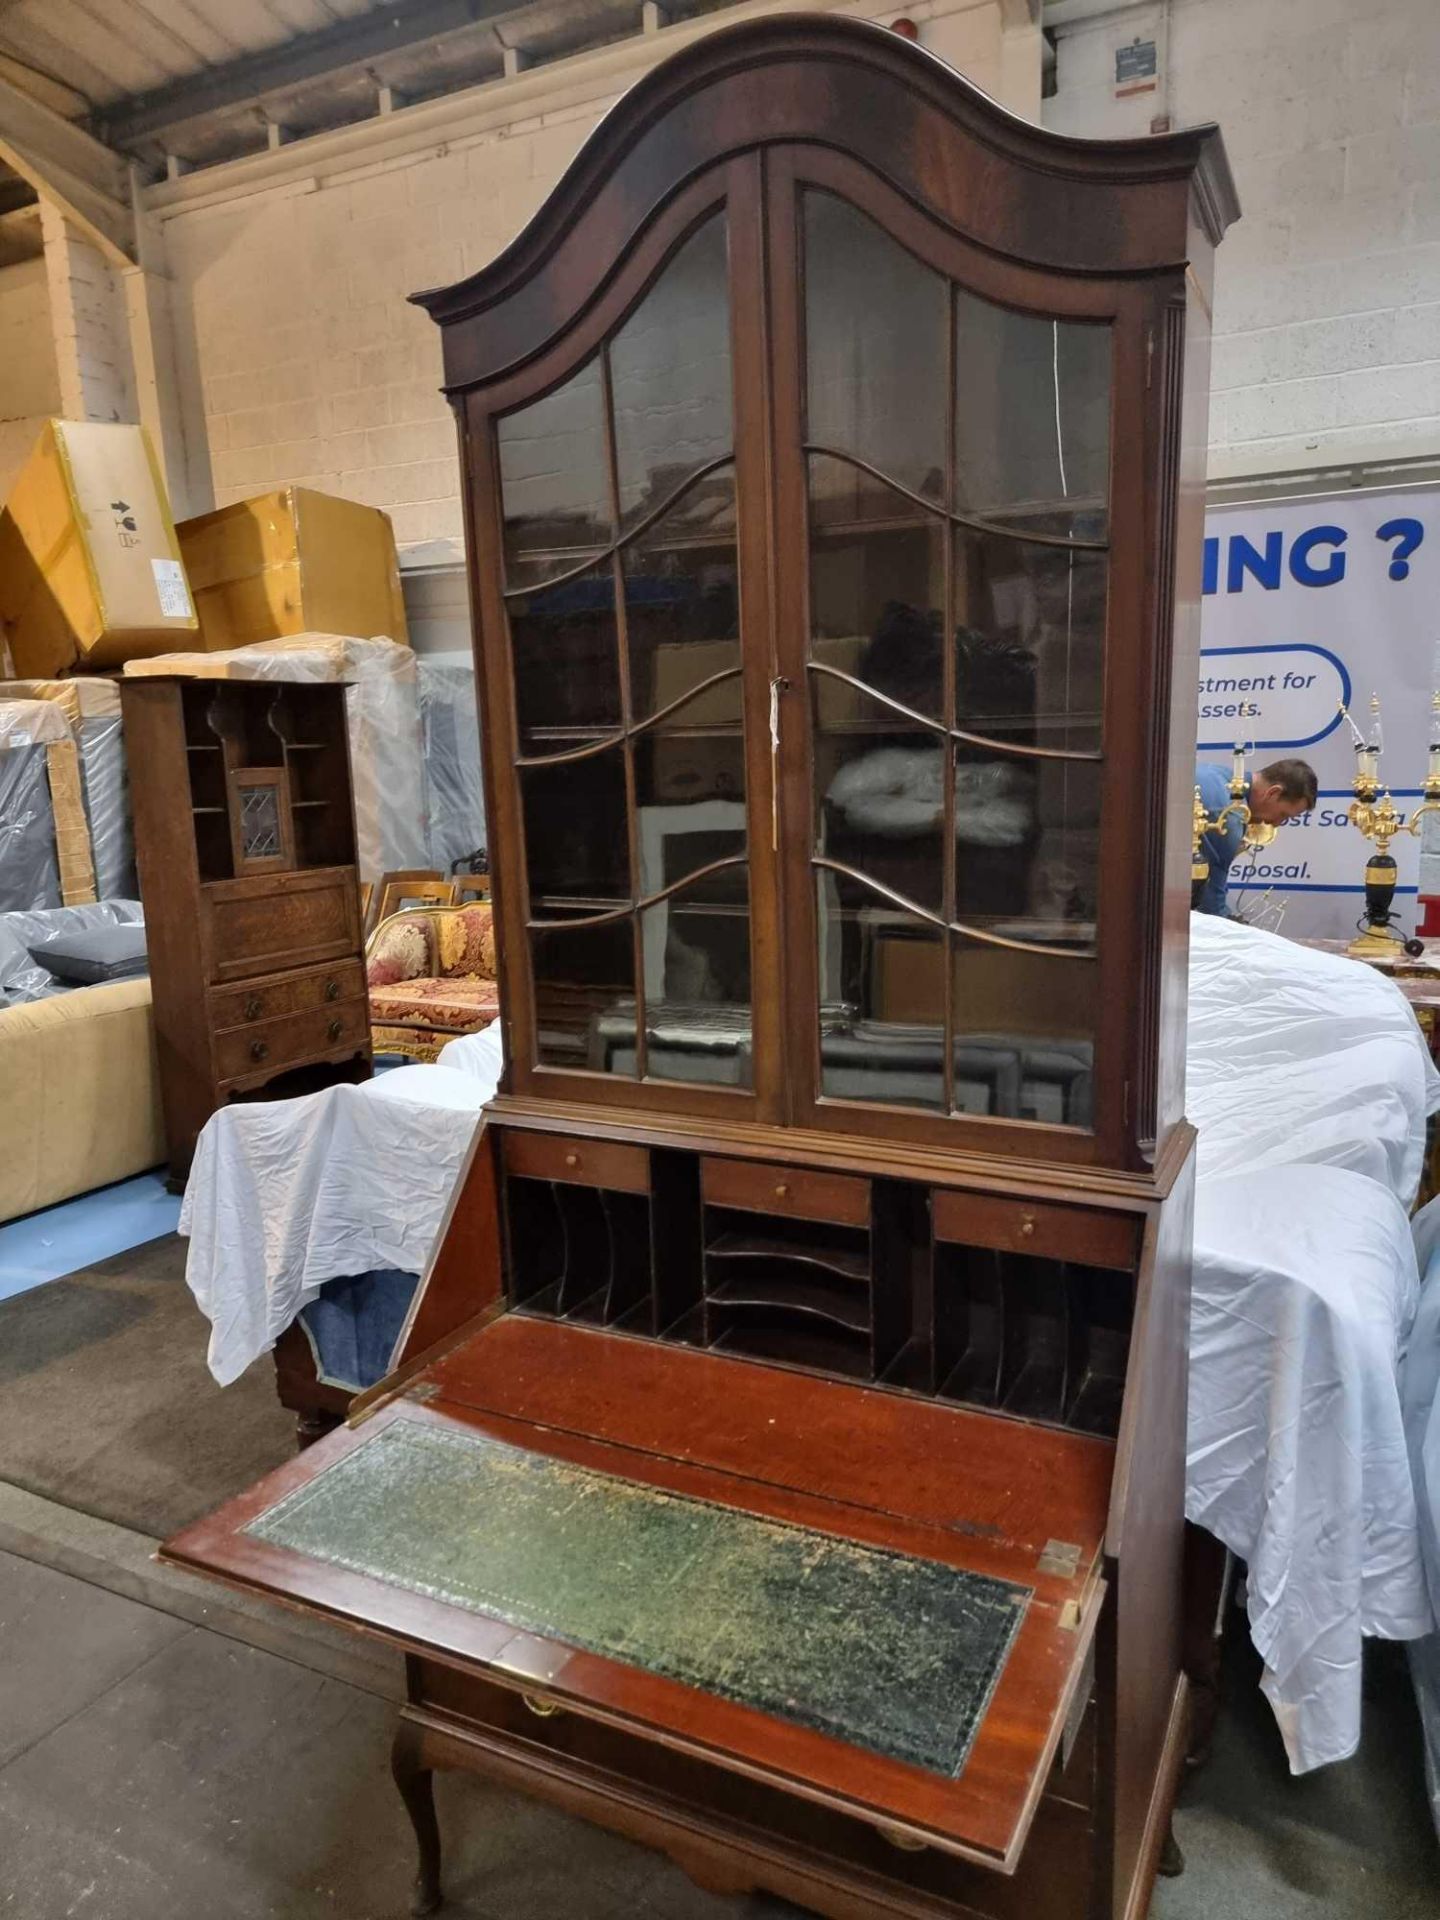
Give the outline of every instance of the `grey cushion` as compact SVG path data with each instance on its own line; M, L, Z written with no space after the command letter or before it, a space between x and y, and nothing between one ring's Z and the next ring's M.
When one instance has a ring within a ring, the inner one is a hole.
M96 984L143 974L148 970L144 925L107 925L76 932L30 949L35 962L63 981L80 985Z

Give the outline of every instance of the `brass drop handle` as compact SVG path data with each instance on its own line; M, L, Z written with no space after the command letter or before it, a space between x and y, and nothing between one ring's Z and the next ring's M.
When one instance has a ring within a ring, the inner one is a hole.
M257 996L250 996L244 1004L244 1016L246 1020L252 1021L258 1018L263 1010L263 1003Z
M331 1040L338 1040L343 1032L343 1021L338 1018L333 1018L328 1025L328 1034Z
M774 1191L777 1198L782 1199L786 1198L790 1192L789 1183L781 1182L776 1184Z
M579 1155L574 1152L567 1152L564 1159L564 1164L571 1169L579 1167Z
M269 1051L268 1044L261 1040L256 1040L251 1045L250 1052L252 1060L259 1062L264 1061L268 1056Z
M1035 1220L1033 1215L1028 1213L1021 1216L1020 1227L1020 1232L1023 1237L1033 1236L1035 1229Z
M331 979L326 982L324 993L325 1000L332 1002L339 997L340 985L336 979Z
M526 1691L520 1696L528 1710L538 1717L546 1718L559 1716L563 1710L555 1703Z

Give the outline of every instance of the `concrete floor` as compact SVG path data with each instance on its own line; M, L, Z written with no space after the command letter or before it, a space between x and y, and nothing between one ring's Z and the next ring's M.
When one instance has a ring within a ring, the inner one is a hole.
M0 1492L1 1546L0 1603L0 1916L40 1920L398 1920L406 1911L412 1845L386 1766L399 1667L388 1656L149 1565L147 1542L21 1495L23 1510ZM1401 1658L1373 1663L1366 1753L1305 1782L1290 1782L1242 1639L1235 1650L1228 1711L1210 1768L1190 1783L1176 1827L1190 1862L1185 1876L1159 1888L1153 1920L1432 1920L1440 1911L1440 1875L1421 1782L1416 1730ZM769 1902L721 1900L701 1893L663 1859L471 1779L441 1777L439 1792L450 1906L458 1920L754 1920L787 1912Z

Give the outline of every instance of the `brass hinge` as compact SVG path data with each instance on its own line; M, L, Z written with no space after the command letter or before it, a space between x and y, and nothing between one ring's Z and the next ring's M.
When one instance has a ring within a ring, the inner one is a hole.
M1067 1579L1073 1579L1079 1570L1081 1551L1080 1545L1051 1539L1046 1544L1038 1559L1037 1571L1043 1574L1052 1575Z

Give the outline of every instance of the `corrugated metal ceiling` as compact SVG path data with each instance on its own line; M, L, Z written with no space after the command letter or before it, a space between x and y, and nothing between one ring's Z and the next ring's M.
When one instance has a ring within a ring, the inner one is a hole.
M77 91L93 109L158 89L248 54L275 48L297 37L379 9L376 0L0 0L0 51Z
M0 75L27 89L157 175L169 166L206 166L286 140L362 120L387 107L425 100L499 77L509 50L526 67L640 32L641 0L534 0L518 7L503 0L0 0ZM666 0L663 16L674 21L722 8L731 0Z

